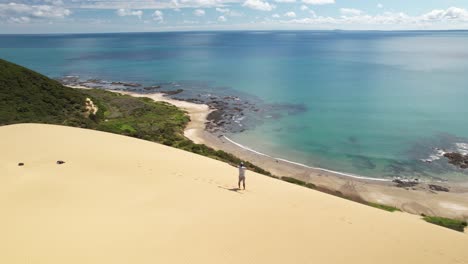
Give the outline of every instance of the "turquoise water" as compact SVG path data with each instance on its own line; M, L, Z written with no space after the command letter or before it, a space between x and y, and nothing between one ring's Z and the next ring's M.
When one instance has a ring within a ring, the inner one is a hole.
M273 156L334 170L373 177L408 176L468 179L468 175L447 164L443 158L430 163L420 161L436 154L435 147L455 150L468 140L468 32L460 31L432 32L372 32L314 31L307 32L279 31L275 32L193 32L71 35L0 35L0 57L31 68L51 77L74 75L83 78L98 78L114 81L132 81L148 84L159 82L204 82L204 91L242 93L245 99L252 98L271 104L287 104L299 106L305 111L283 114L279 117L266 114L258 117L260 121L246 131L228 136L242 144ZM202 89L194 85L193 90Z

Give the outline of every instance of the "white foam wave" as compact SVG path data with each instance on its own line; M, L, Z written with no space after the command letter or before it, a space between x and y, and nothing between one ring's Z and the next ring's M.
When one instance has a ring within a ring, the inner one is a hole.
M272 158L274 158L268 155L254 150L248 147L238 143L232 140L225 136L223 136L226 140L235 145L241 148L249 151L259 155L268 157Z
M457 148L457 152L459 152L459 153L464 155L468 155L468 143L455 143L455 144Z
M444 150L437 148L432 148L436 151L434 153L430 154L428 158L424 159L421 159L421 161L428 163L430 163L434 161L438 160L442 158L446 152Z
M241 148L262 156L264 156L280 161L292 164L310 169L318 170L328 172L339 175L354 178L367 180L378 181L391 181L391 179L377 178L373 178L361 176L353 174L340 172L317 167L313 167L300 163L280 158L278 158L259 152L241 144L234 141L225 136L222 137L231 143Z

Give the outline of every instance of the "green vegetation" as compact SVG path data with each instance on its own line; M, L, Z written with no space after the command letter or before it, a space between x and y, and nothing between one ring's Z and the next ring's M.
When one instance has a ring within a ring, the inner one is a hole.
M451 219L447 218L431 216L424 216L423 219L428 222L434 224L448 228L461 232L464 232L464 230L467 226L467 222L462 220Z
M33 71L0 59L0 124L8 124L32 122L39 123L60 124L81 127L88 127L93 121L83 115L86 110L84 102L87 97L79 91L71 88L64 87L58 82L50 79Z
M235 165L239 164L242 160L231 154L219 150L217 151L204 145L194 143L183 136L183 130L190 120L185 112L172 105L162 102L155 102L148 98L138 98L97 89L82 90L65 87L59 83L33 71L0 59L0 125L5 125L19 123L40 123L55 124L94 129L134 137L160 143L209 157ZM99 109L96 115L86 113L85 100L89 97ZM250 170L266 175L273 176L268 172L248 162L243 161Z
M295 178L289 177L283 176L285 177L281 177L281 180L294 184L306 187L312 189L316 189L316 185L312 184L313 183L308 183L301 180L299 180Z
M401 211L400 209L395 207L381 204L368 202L367 204L366 202L367 205L384 210L385 210L390 212Z
M197 144L186 138L183 134L184 128L190 120L186 113L173 105L163 102L155 102L151 99L147 98L138 98L97 89L81 90L88 98L93 98L99 109L96 118L97 124L94 128L98 130L125 135L142 139L160 143L195 153L229 163L233 165L239 164L242 160L233 155L220 150L217 151L205 145ZM266 175L271 176L270 173L248 162L244 161L247 167L256 172Z

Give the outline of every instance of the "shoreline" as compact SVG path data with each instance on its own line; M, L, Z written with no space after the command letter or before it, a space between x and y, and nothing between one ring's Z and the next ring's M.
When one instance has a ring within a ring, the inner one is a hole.
M354 174L342 172L316 167L309 166L304 164L288 160L287 159L277 158L267 154L262 153L243 145L223 135L222 137L224 138L231 143L241 148L259 155L268 157L276 160L281 161L306 168L309 169L318 170L335 174L342 176L358 179L373 181L389 182L391 181L390 179L380 178L374 178L356 175Z
M362 203L377 203L397 207L406 212L417 215L421 214L468 220L468 183L438 182L420 182L414 186L398 187L390 179L372 178L313 167L261 153L234 141L223 135L217 135L206 130L207 118L210 113L216 110L205 104L200 104L169 98L163 93L148 93L144 94L133 92L117 90L108 90L117 93L138 97L148 97L155 101L162 101L183 109L190 117L190 121L184 131L184 135L197 144L204 144L216 150L222 150L254 164L266 170L279 177L291 177L305 182L314 184L320 191ZM432 190L428 185L432 183L451 189L449 192L440 192ZM87 88L85 87L71 87L75 88Z
M169 103L186 111L191 120L184 131L185 136L197 144L205 144L213 148L222 149L215 146L217 146L207 134L215 136L215 135L205 130L205 125L208 121L207 118L210 113L217 109L211 109L207 104L200 104L169 98L163 93L142 94L133 92L113 90L108 90L114 92L124 94L136 97L147 97L152 99L155 101L161 101ZM240 148L251 152L258 155L267 157L276 160L310 169L322 171L335 174L342 176L365 180L373 181L390 182L392 179L366 177L349 173L336 171L317 167L312 167L304 164L280 158L277 158L270 155L259 152L232 140L224 135L220 136ZM82 88L80 87L72 87L75 88Z

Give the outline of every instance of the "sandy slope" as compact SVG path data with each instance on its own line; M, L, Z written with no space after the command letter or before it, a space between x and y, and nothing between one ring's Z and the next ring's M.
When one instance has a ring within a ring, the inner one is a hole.
M414 215L386 212L249 172L247 176L248 191L229 191L236 185L236 169L220 162L153 143L107 133L57 126L28 124L0 127L1 158L0 163L0 263L68 263L251 263L468 263L468 235L425 223ZM67 161L62 165L55 164L57 160ZM25 162L25 167L18 167L17 162Z

